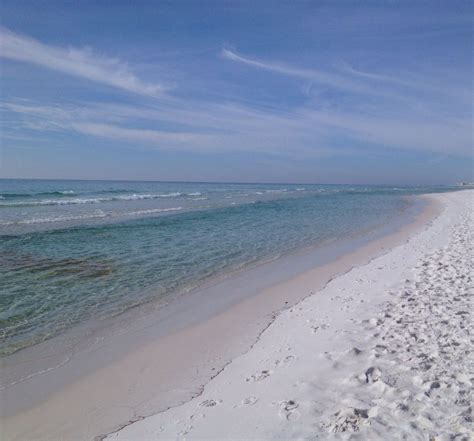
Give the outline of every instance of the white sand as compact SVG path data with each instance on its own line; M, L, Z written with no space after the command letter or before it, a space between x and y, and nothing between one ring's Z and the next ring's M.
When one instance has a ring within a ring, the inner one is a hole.
M470 335L473 249L472 233L474 191L465 191L431 196L446 204L443 213L424 230L405 243L333 280L324 288L279 315L248 352L236 358L208 383L199 396L184 404L136 422L109 436L111 440L185 439L351 439L370 440L391 439L424 440L473 439L472 406L472 378L474 374L474 360Z

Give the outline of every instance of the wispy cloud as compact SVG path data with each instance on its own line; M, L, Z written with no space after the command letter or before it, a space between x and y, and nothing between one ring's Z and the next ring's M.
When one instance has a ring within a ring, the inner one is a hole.
M332 73L328 73L323 71L312 69L295 68L282 63L277 63L265 61L254 58L250 58L239 54L234 51L225 48L220 52L223 57L232 61L288 76L295 77L318 82L333 87L354 91L363 92L368 90L364 86L355 82L346 79Z
M318 84L334 91L342 91L357 95L368 97L382 98L386 100L401 102L410 105L418 105L419 101L413 92L417 92L425 94L423 98L424 102L446 100L446 98L455 100L459 103L465 103L468 99L470 107L470 88L463 80L458 84L454 81L449 81L440 74L441 78L436 78L436 73L432 72L423 76L405 72L401 73L396 71L390 75L359 70L345 62L340 62L338 66L332 66L330 70L308 69L291 66L282 62L274 62L248 57L227 49L222 49L221 56L228 60L290 77L298 78L309 81L310 88L307 83L304 89L306 95L310 95L308 91Z
M369 145L376 145L380 147L390 147L396 149L403 149L415 151L434 152L469 157L472 153L472 138L471 131L472 121L468 118L436 118L410 113L404 117L396 117L383 115L359 114L343 112L311 112L307 115L309 120L326 127L330 130L344 134L349 138L356 139Z
M444 78L442 74L432 72L423 74L419 72L416 74L406 72L402 73L399 72L395 75L389 75L381 73L363 71L355 68L348 63L342 62L341 64L343 72L369 81L373 84L385 84L398 87L398 91L403 90L412 94L417 91L434 95L439 99L449 97L453 98L461 102L465 102L471 104L469 83L463 80L456 82L457 80Z
M413 113L397 116L374 112L351 112L334 109L322 111L307 107L284 113L257 110L249 107L232 104L203 105L187 102L175 107L151 106L143 107L108 104L99 104L82 106L46 105L29 102L9 102L2 105L3 112L16 114L21 120L24 128L40 132L74 132L127 144L134 148L146 147L161 150L177 150L195 152L218 152L241 151L265 153L296 158L349 155L360 156L371 150L381 153L386 149L439 153L469 158L472 148L470 119L462 118L429 117Z
M66 48L51 46L29 37L15 33L3 27L0 27L0 57L38 65L46 68L117 88L141 95L155 97L159 96L165 89L163 85L146 83L138 78L126 63L118 59L100 55L87 48L76 48L72 47Z
M234 105L215 105L203 106L186 102L181 108L144 107L100 104L83 106L47 105L24 101L2 103L0 109L7 120L9 114L15 114L24 129L45 134L56 132L71 133L79 133L97 138L110 139L137 149L148 148L160 150L176 150L192 152L255 152L279 155L316 156L337 154L323 144L317 127L307 127L307 121L299 120L292 115L283 116ZM10 128L6 126L5 131L9 132Z
M86 122L80 123L72 123L71 127L78 132L86 134L115 140L136 142L150 144L158 148L165 150L169 148L185 147L188 150L196 146L201 146L212 145L214 140L214 136L204 134L194 133L162 131L153 129L140 129L121 127L117 125L109 124Z
M368 150L379 152L390 149L469 156L472 149L471 122L466 115L463 94L448 102L439 91L444 89L454 91L454 87L440 87L447 76L433 73L431 77L438 86L424 85L417 76L366 72L343 65L338 74L289 66L283 63L272 63L242 56L225 48L221 55L229 60L291 77L301 78L317 87L322 84L333 93L336 88L363 95L334 100L335 93L313 97L290 107L286 105L278 107L260 106L251 100L243 104L235 100L214 102L164 94L158 104L151 100L146 104L127 105L119 102L59 103L50 104L24 100L12 99L0 106L5 118L4 131L11 133L24 129L40 133L61 132L113 140L131 147L200 152L257 152L296 158L347 155L359 156ZM21 60L36 57L51 65L57 62L61 51L70 54L75 51L52 48L5 30L8 43L2 47L2 55ZM86 70L92 65L105 65L91 51L67 60L68 68L76 63ZM149 94L148 86L139 83L142 95L158 93L153 89ZM133 90L137 79L119 87L126 90ZM111 68L106 72L101 68L100 72L110 80L114 72ZM20 41L21 50L15 50L14 41ZM32 52L37 46L42 55ZM109 66L122 66L119 62L114 62ZM84 57L88 63L79 63ZM424 90L417 96L418 89ZM444 79L437 83L436 78Z
M354 71L352 72L347 69L341 72L336 70L327 71L319 69L307 69L293 66L280 62L271 62L241 55L234 51L224 48L221 52L221 56L229 60L290 77L300 78L315 83L334 89L351 93L378 96L400 100L404 98L385 89L371 81L375 79L380 79L378 76L362 75Z

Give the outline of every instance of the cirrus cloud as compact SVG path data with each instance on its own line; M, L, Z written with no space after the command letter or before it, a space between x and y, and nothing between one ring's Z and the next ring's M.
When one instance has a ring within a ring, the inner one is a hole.
M116 58L112 58L100 55L88 48L76 48L72 47L64 48L51 46L29 37L15 33L3 27L0 27L0 57L33 64L78 77L144 96L156 97L162 94L166 88L161 84L148 83L141 80L133 73L128 64Z

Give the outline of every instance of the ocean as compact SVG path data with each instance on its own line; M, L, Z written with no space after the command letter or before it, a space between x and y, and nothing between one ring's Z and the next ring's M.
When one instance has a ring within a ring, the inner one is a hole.
M46 340L86 321L108 319L147 302L169 302L178 296L192 295L192 290L212 278L266 262L307 247L315 247L374 231L401 216L410 205L409 195L453 190L455 187L409 187L334 185L252 184L43 180L0 180L0 355L7 355Z

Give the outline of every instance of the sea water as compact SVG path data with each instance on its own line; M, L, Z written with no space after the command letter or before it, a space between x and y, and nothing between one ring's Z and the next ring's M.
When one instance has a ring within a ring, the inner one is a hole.
M48 339L86 321L107 319L147 302L172 300L177 295L192 295L192 289L213 277L271 260L305 247L315 247L380 228L401 214L409 206L407 195L452 190L448 187L407 187L328 185L249 184L87 181L0 180L0 355L6 355Z

